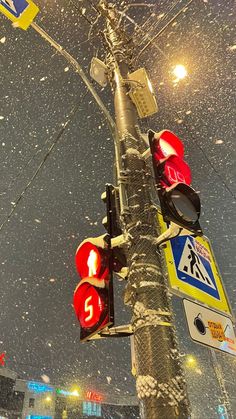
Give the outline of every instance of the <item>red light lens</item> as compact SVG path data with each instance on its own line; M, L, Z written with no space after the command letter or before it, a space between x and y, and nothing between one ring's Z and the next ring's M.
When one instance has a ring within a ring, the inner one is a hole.
M99 277L99 275L101 268L101 255L99 250L96 246L89 242L85 242L81 247L79 247L76 253L75 260L77 270L81 278L90 277Z
M191 184L191 172L190 168L186 162L177 156L173 155L168 158L164 164L164 175L167 182L165 182L164 178L161 182L162 186L166 187L172 185L176 183L183 183L189 185Z
M94 326L98 323L103 312L105 307L105 303L102 297L96 289L91 284L85 283L79 287L75 290L73 302L74 307L76 314L81 326L85 328L90 328Z
M154 139L155 156L157 160L161 160L166 158L167 156L171 155L175 155L181 158L183 158L184 154L184 147L182 141L174 134L170 131L166 130L161 133L161 134L160 138L155 140Z

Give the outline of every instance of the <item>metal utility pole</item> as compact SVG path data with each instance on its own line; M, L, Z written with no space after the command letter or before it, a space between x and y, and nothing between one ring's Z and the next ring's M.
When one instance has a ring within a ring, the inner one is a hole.
M144 151L143 142L137 124L137 115L135 107L128 94L132 84L127 80L133 47L119 24L119 17L114 5L101 1L98 7L106 19L106 37L109 49L107 61L112 89L114 96L114 103L119 145L120 160L123 166L119 168L118 185L125 197L121 213L123 228L129 239L128 253L129 269L128 281L125 296L125 303L131 306L132 312L132 323L134 334L134 348L136 363L136 384L137 394L140 401L141 417L147 419L170 419L178 417L182 419L190 418L188 400L186 390L186 384L181 365L175 330L173 323L172 309L167 284L163 275L160 251L154 241L159 233L160 228L157 224L156 210L152 204L151 195L151 180L147 170L145 160L141 155Z
M225 385L225 381L223 376L222 369L217 359L217 358L216 354L214 350L210 349L212 364L217 380L219 384L220 389L222 394L222 403L226 406L227 410L228 417L231 419L233 419L233 413L231 407L230 399Z

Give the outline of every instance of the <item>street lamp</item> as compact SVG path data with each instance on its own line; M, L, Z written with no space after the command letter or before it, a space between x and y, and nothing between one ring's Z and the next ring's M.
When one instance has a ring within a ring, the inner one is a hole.
M196 357L195 357L192 355L187 355L185 361L185 363L186 367L193 368L195 368L197 365L197 361Z
M74 389L73 391L72 389L71 396L79 397L79 393L78 389Z
M186 77L187 75L188 74L186 69L184 65L179 64L174 67L173 72L174 76L178 79L176 80L180 80Z

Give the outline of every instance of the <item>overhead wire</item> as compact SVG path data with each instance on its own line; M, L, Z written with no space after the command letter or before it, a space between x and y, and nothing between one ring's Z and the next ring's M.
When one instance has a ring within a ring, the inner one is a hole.
M148 27L145 31L145 24L146 26L148 25L144 22L140 27L140 28L142 31L143 34L144 32L151 37L151 31L157 30L160 25L168 18L170 14L173 10L180 2L180 0L176 0L164 14L163 12L163 16L156 22L153 22L153 28L151 27L152 28ZM152 15L148 18L150 19L153 17ZM155 12L155 17L157 17L157 15ZM152 24L151 25L152 27ZM145 38L144 39L145 41Z
M220 173L207 155L204 149L200 146L199 142L195 139L194 138L194 142L204 156L210 166L215 173L221 181L225 188L234 199L236 200L236 196L229 187L224 179ZM192 2L194 0L190 0L164 27L154 36L140 53L137 57L136 55L136 61L141 54L153 41L153 40L158 38L164 31ZM172 11L177 4L178 2L177 0L174 5L173 4L169 11ZM168 57L160 48L160 52L168 59ZM142 27L136 24L139 28L139 30L143 31ZM179 120L179 116L176 110L174 111ZM130 20L131 20L127 15L124 16ZM135 21L132 19L132 23L135 24ZM158 47L154 44L152 46ZM185 123L186 129L187 127Z
M72 120L76 113L80 108L84 100L88 93L88 89L83 97L81 102L78 104L74 105L72 109L69 114L68 118L61 128L53 142L51 144L48 150L41 161L34 173L18 197L14 202L13 206L11 210L0 225L0 232L6 224L11 218L15 212L20 202L27 191L30 187L42 168L45 164L48 158L51 154L53 150L61 138L68 125Z
M80 7L72 0L69 0L69 4L71 3L76 9L79 12L80 16L84 18L91 27L93 24L82 11Z
M51 153L53 149L61 137L65 130L68 124L71 120L79 108L81 104L74 106L72 110L69 115L71 116L66 122L47 152L34 174L24 189L19 196L14 205L12 209L9 213L6 218L0 226L0 232L4 226L14 213L17 206L25 193L30 186ZM137 60L144 51L149 45L153 43L153 40L157 39L172 22L191 4L193 0L190 0L161 30L155 35L141 51L136 58ZM221 180L225 187L235 200L236 198L235 196L222 177L211 162L202 147L195 141L196 144L201 151L204 155L209 164L217 175ZM27 162L22 170L24 170L34 158L38 152L38 150ZM8 187L21 175L22 171L20 171L14 179L9 183ZM170 8L169 11L170 12L175 8L178 2L177 0ZM74 4L73 0L69 1L79 10L78 6ZM168 16L168 12L163 16L163 20ZM131 17L130 19L134 25L136 23ZM143 31L142 27L136 24L139 28L139 30ZM162 50L160 50L163 55L167 58L166 54L164 54ZM88 92L87 91L82 100L83 101ZM86 19L89 24L93 25L91 22ZM82 17L85 17L84 14L80 13ZM0 195L6 192L5 189ZM124 14L126 18L130 18L128 16ZM175 111L177 116L178 116L177 111ZM49 138L45 144L50 140ZM91 4L91 1L88 2Z
M193 141L194 143L204 156L208 163L211 168L216 175L220 180L222 184L229 193L233 198L235 201L236 203L236 196L232 191L227 184L225 180L215 166L211 161L204 149L195 138L196 137L193 137ZM174 111L176 116L179 118L177 111ZM183 123L186 129L188 129L186 124L184 121Z
M172 17L172 19L168 22L167 23L151 40L149 40L145 47L138 53L135 59L135 62L138 62L137 61L147 48L163 33L178 17L181 13L183 13L186 9L193 1L194 0L189 0L187 4L182 8L180 9L176 15Z

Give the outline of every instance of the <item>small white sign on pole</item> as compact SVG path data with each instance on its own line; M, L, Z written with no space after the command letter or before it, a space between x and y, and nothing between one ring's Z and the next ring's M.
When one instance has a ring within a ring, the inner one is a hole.
M184 299L183 302L188 326L191 338L196 342L203 344L230 354L236 356L236 339L233 324L230 318L204 306L186 299Z

